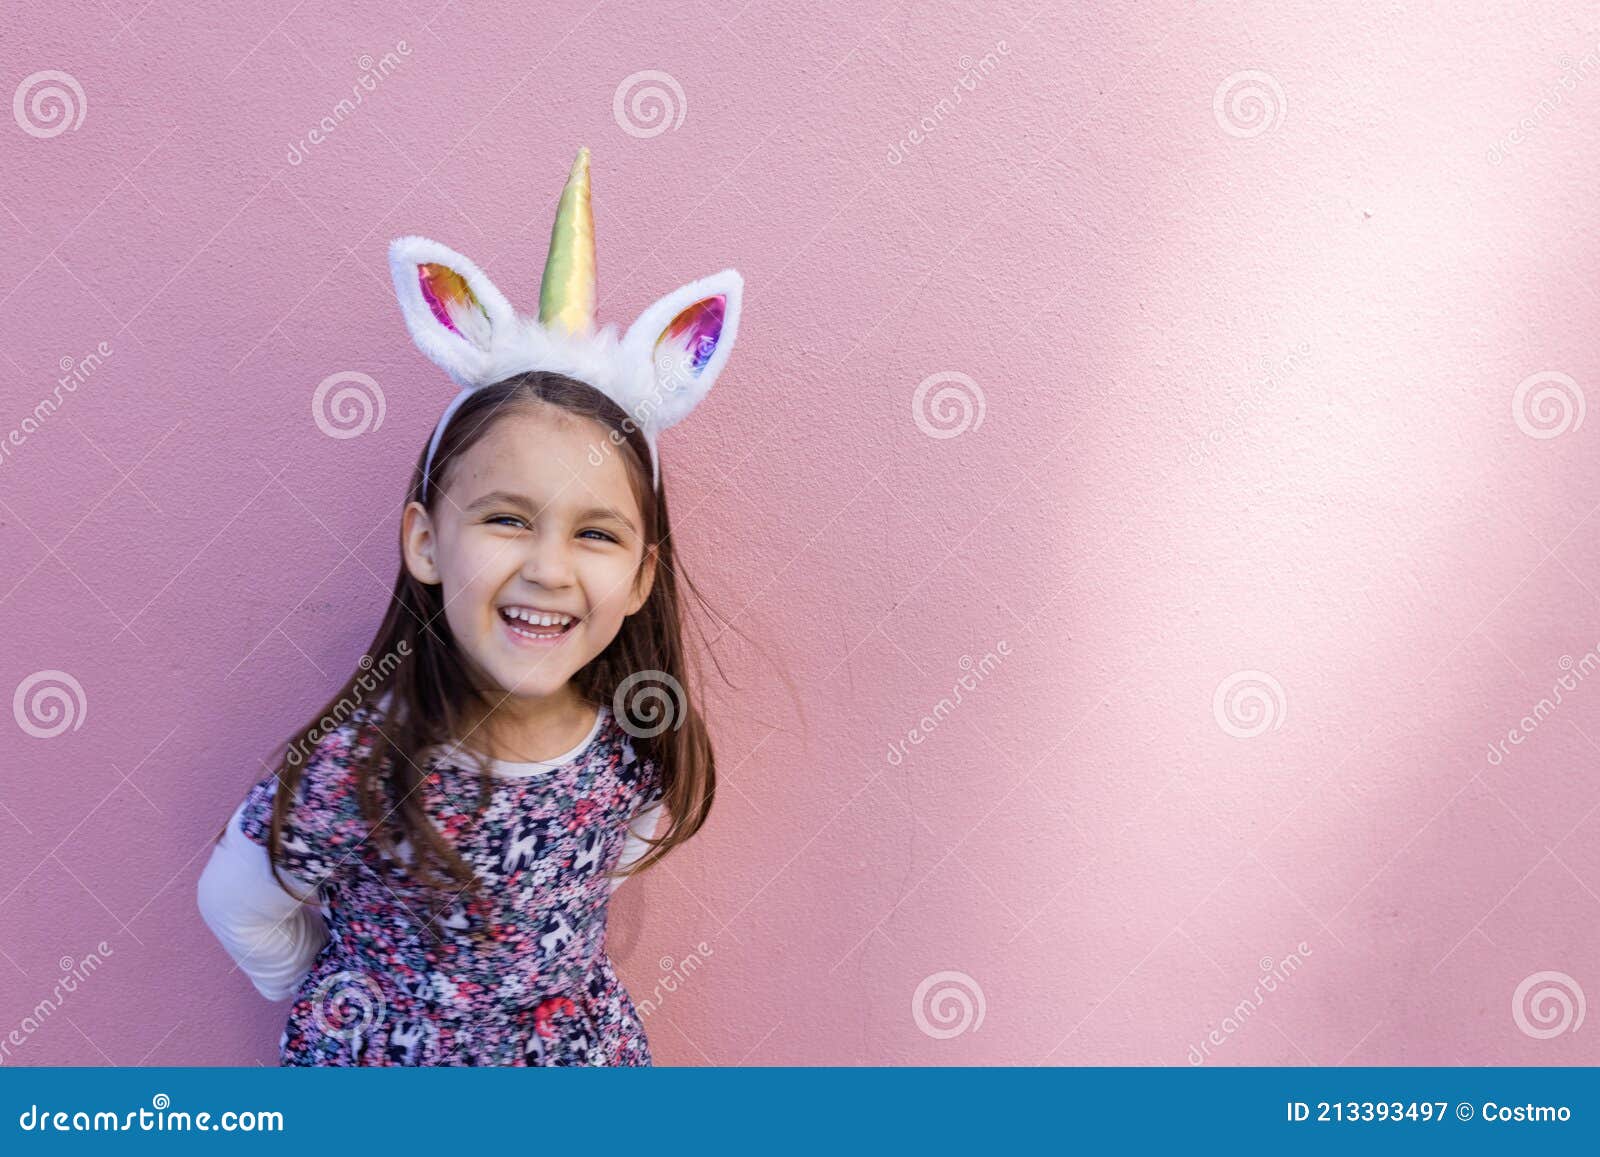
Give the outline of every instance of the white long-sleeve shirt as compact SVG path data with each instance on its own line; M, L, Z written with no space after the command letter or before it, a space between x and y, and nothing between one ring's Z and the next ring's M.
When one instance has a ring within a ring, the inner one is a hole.
M231 957L264 997L275 1002L292 996L329 936L319 908L299 901L284 891L272 874L268 852L239 829L243 801L237 807L198 881L197 900L202 917ZM310 893L320 898L302 879L285 870L280 873L301 896Z
M283 890L273 875L267 849L242 832L240 822L245 803L238 804L197 883L197 903L205 923L264 998L274 1001L292 998L329 936L320 908L322 894L296 874L280 868L280 874L299 894L310 897L304 903ZM665 815L663 800L642 809L630 825L616 870L624 870L650 851L646 838L658 834ZM542 773L583 753L604 720L603 710L589 736L574 749L552 760L529 763L491 761L492 772L500 777ZM614 893L624 880L612 878L609 890Z

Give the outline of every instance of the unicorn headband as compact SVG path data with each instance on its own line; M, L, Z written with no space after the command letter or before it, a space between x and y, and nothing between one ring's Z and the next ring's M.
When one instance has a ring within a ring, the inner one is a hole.
M653 488L660 489L658 433L683 420L705 397L729 358L741 316L743 278L729 268L676 289L649 306L622 335L614 324L597 327L595 238L590 195L588 148L580 148L559 201L541 286L538 319L518 315L507 299L472 261L436 242L419 236L396 237L389 246L390 269L402 314L416 346L462 388L436 424L424 464L422 499L426 502L433 459L444 430L464 400L483 386L529 369L554 371L590 384L615 402L641 430L651 451Z

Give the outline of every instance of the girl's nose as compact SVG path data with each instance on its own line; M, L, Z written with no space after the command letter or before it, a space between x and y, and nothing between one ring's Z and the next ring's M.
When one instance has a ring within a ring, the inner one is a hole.
M530 547L522 567L522 577L531 583L550 588L557 588L572 584L573 570L571 553L565 542L542 539Z

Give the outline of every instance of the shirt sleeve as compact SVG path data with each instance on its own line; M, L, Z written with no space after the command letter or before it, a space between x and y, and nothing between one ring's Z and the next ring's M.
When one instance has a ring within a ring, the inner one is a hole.
M644 806L637 810L629 825L622 853L614 870L620 872L637 862L652 850L651 845L646 842L646 838L656 836L665 826L666 812L665 803L660 790L656 788L647 798ZM610 881L610 894L614 894L626 878L614 876Z
M293 996L329 936L319 909L288 894L274 877L266 849L246 837L239 824L249 804L248 799L237 807L200 877L197 889L197 903L203 919L241 971L245 972L261 995L274 1002ZM299 894L317 896L310 884L288 871L281 872Z
M351 722L322 738L300 772L294 801L285 815L278 865L282 871L291 872L319 886L331 877L355 873L367 829L359 807L353 765L355 745L362 741L358 722ZM240 811L239 829L244 836L264 848L268 846L275 798L280 786L275 772L258 781L248 793Z

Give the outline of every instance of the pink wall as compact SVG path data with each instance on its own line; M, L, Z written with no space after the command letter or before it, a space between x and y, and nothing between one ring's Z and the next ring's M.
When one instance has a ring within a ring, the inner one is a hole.
M1580 994L1600 997L1600 518L1600 421L1578 408L1598 387L1593 189L1600 172L1600 28L1578 3L1436 12L1397 3L1334 16L1322 4L811 6L606 3L594 7L373 2L190 6L122 0L80 8L23 0L4 17L2 96L22 91L4 132L0 504L0 693L63 671L83 688L61 735L23 708L0 731L0 1038L103 940L113 954L5 1063L272 1063L285 1009L262 1002L202 927L192 893L211 835L277 743L321 701L370 639L395 569L395 508L414 457L452 391L406 339L383 264L390 236L422 231L470 254L531 310L555 197L578 144L593 148L603 318L625 323L665 290L731 263L748 279L739 350L708 403L664 442L686 568L794 681L803 715L770 664L732 635L717 644L736 683L710 699L726 788L701 838L616 900L612 949L637 1002L662 994L647 1023L659 1064L1600 1063L1600 1032L1574 1031ZM338 373L367 374L386 402L381 425L335 439L312 418L317 385ZM626 99L645 69L670 75L673 124L658 132ZM76 81L74 128L29 105L49 69ZM398 63L320 143L307 136L388 52ZM103 343L109 351L36 427L29 415ZM1570 664L1561 704L1524 725ZM931 717L966 672L961 704Z

